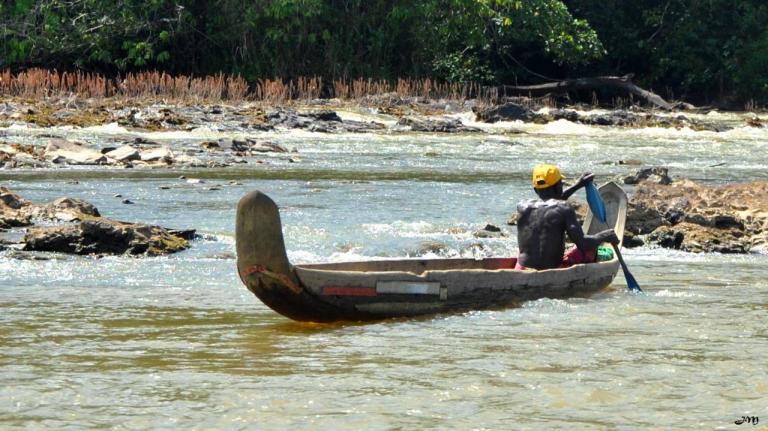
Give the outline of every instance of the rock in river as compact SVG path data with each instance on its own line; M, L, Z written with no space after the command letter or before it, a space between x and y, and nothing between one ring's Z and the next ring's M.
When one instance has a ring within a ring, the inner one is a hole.
M435 120L419 119L408 117L403 117L396 123L401 126L407 126L411 128L411 131L418 132L460 133L468 133L481 132L481 129L474 127L464 125L459 119L437 119Z
M520 121L529 122L533 121L538 116L532 110L517 103L506 103L504 104L483 109L473 109L476 115L477 121L481 121L489 123L494 123L500 121Z
M189 247L189 242L180 235L175 235L167 229L157 226L122 222L105 218L99 218L68 225L30 228L24 238L24 250L70 253L82 255L93 254L122 254L155 256L180 251Z
M163 146L163 147L156 148L140 152L140 160L144 162L155 162L171 164L174 158L171 150L167 147Z
M33 205L28 201L4 187L0 187L0 229L6 229L14 227L28 226L32 224L30 215L25 210Z
M667 167L650 167L641 169L634 174L628 176L623 179L624 184L637 184L641 182L651 182L664 185L670 184L672 180L669 176Z
M195 230L171 230L159 226L124 222L102 217L97 208L84 200L73 198L61 198L44 205L36 205L13 193L8 188L0 187L0 230L33 225L33 220L42 220L60 222L54 226L29 227L22 241L24 250L56 252L79 254L122 254L154 256L176 252L189 247L189 241L195 237Z
M139 150L130 145L123 145L123 146L108 152L105 155L109 158L118 162L128 162L141 159L140 155Z
M626 229L636 234L649 234L647 240L660 246L694 252L744 253L760 250L768 250L768 182L764 181L718 186L706 186L684 179L670 185L648 182L643 182L636 186L629 208Z
M61 163L77 165L90 165L103 164L107 162L107 158L97 150L86 147L82 144L68 141L61 139L52 139L47 146L45 150L45 158L54 163Z

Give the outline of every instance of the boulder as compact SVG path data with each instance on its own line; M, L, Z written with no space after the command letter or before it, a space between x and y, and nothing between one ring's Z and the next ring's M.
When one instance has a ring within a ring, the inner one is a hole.
M496 226L491 224L487 224L484 228L473 233L473 236L477 238L499 238L507 236L502 232L500 228Z
M572 122L580 122L582 119L581 115L576 111L571 110L559 109L549 110L549 115L553 121L562 120L566 120Z
M9 210L18 210L32 205L30 202L18 195L12 192L8 188L0 186L0 213Z
M460 120L456 119L444 120L445 119L433 120L425 120L408 117L404 117L398 120L397 124L401 126L408 126L414 132L462 133L473 132L481 132L481 130L477 128L464 125Z
M281 126L289 128L309 128L315 120L308 117L299 115L295 110L278 108L274 110L267 112L265 116L267 121L274 126Z
M107 158L114 160L118 162L127 162L141 159L140 155L139 150L130 145L124 145L106 153L105 154Z
M408 254L416 256L422 256L428 254L443 254L449 251L450 247L446 244L442 242L438 241L431 240L427 240L421 242L415 250L409 252Z
M533 121L538 116L532 110L517 103L506 103L504 104L484 109L474 109L476 116L476 120L488 123L493 123L501 121L518 121L529 122Z
M633 174L628 176L623 179L624 183L629 185L638 184L641 182L650 182L663 185L669 185L672 181L668 173L668 168L664 167L649 167L647 168L642 168Z
M10 145L5 143L0 143L0 157L4 154L9 156L13 156L17 154L19 150L13 146Z
M663 227L649 235L649 240L662 247L697 253L702 252L715 252L731 254L741 254L750 252L751 245L747 242L741 240L744 236L744 232L736 228L728 228L722 229L684 222L673 227Z
M241 156L252 155L256 153L266 153L271 152L286 153L290 150L279 144L267 141L260 141L252 138L236 139L223 138L216 141L206 141L200 144L208 151L228 151Z
M320 121L339 122L343 122L336 112L329 110L322 110L320 111L310 112L302 114L303 115Z
M67 222L78 221L101 217L97 208L93 205L81 199L75 198L61 197L48 204L35 206L28 212L35 218L57 221Z
M32 206L31 202L12 192L7 188L0 186L0 229L7 229L13 227L17 227L28 226L32 224L30 215L25 211Z
M189 247L189 242L185 238L166 229L158 226L120 222L105 218L99 218L60 226L40 227L30 228L24 238L24 250L69 253L81 255L121 254L155 256L181 251Z
M168 147L161 147L157 148L154 148L150 150L140 151L140 160L144 162L160 163L164 163L169 164L173 163L173 154Z
M364 132L383 129L384 125L373 122L351 121L343 121L335 112L328 110L301 113L289 108L278 108L268 112L264 116L265 120L271 128L278 126L289 128L298 128L316 132L328 133L335 132Z
M182 154L176 157L175 162L178 165L189 167L209 167L208 163L207 163L200 159L196 157Z
M248 141L252 143L250 151L254 152L265 153L269 152L286 153L290 151L286 148L276 143L265 141L267 142L262 142Z
M0 229L19 226L31 226L33 219L43 219L66 223L53 226L29 228L22 240L21 231L14 243L22 242L26 251L43 251L82 254L118 254L147 255L151 256L176 252L189 247L189 240L196 238L195 230L172 230L157 226L118 221L102 217L96 207L82 199L60 198L46 205L35 205L15 194L6 188L0 186Z
M83 144L72 142L61 139L52 139L46 147L45 152L45 158L54 163L60 163L78 165L92 165L107 163L107 158L97 150L85 147Z
M623 239L622 246L626 248L634 248L639 247L644 245L645 243L642 238L630 232L625 230Z

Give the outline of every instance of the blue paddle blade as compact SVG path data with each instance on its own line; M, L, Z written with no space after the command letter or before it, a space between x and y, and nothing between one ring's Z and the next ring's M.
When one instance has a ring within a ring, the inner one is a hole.
M593 182L589 181L585 186L587 201L591 211L596 218L601 222L605 223L607 218L605 206L599 192Z
M642 290L632 274L627 270L624 271L625 280L627 284L627 287L632 291L637 293L642 292Z
M586 195L589 207L594 216L601 222L605 223L607 218L605 206L601 196L595 185L590 181L585 186ZM642 290L632 274L630 272L625 263L618 247L614 246L614 249L623 271L628 289L636 293L642 292Z

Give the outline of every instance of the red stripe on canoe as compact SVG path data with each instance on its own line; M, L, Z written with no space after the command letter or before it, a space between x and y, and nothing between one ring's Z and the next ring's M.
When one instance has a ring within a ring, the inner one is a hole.
M376 289L373 287L324 287L322 290L322 294L328 296L332 295L345 296L377 296Z

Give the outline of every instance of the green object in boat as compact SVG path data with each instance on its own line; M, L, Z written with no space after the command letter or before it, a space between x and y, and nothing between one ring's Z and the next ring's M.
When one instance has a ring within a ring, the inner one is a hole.
M599 262L612 260L614 256L613 250L609 247L603 246L602 245L597 247L597 261Z

